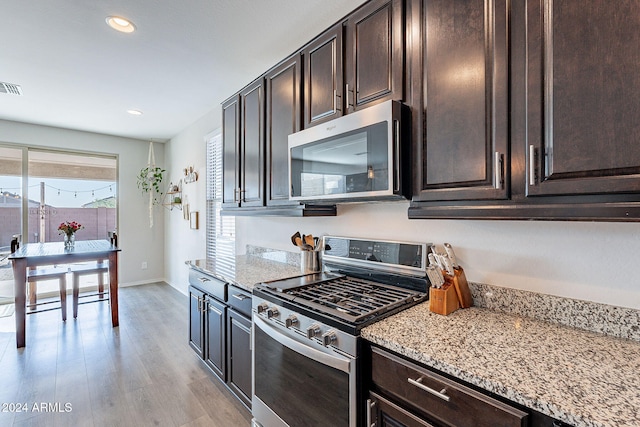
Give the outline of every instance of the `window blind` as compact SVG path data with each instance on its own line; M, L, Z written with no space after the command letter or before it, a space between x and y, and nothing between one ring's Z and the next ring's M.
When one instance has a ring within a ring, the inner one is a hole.
M221 133L217 133L207 141L207 168L206 191L206 254L208 259L216 259L216 262L221 263L231 260L235 257L235 217L231 216L220 216L222 202L223 152L222 137Z

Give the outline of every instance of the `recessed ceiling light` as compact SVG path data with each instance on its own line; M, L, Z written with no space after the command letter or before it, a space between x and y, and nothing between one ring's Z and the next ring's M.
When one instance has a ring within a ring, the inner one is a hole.
M130 109L126 112L132 115L138 116L143 115L143 112L138 110L132 109Z
M136 28L134 24L128 20L124 18L116 16L108 16L106 19L106 23L112 28L118 31L126 33L130 33L134 32Z

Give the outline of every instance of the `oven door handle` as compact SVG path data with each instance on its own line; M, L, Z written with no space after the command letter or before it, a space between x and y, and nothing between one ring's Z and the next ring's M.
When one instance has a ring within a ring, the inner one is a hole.
M351 361L349 358L337 355L331 355L317 350L280 332L274 327L263 320L260 317L254 316L254 325L264 332L270 337L279 343L295 352L321 364L332 367L346 373L350 373Z

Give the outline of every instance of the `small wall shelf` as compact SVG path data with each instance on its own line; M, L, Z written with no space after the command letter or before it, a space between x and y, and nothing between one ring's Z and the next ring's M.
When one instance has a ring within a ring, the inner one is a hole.
M163 199L163 206L170 210L177 209L182 210L182 180L180 180L176 186L171 182L168 188Z

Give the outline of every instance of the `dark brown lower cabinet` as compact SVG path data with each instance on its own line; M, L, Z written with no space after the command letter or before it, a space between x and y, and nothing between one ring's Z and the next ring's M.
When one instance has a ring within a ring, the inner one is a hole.
M189 345L219 379L224 382L234 395L249 409L251 408L251 388L252 384L251 353L251 294L208 275L191 271L190 276L189 296L190 304Z
M399 406L371 391L367 402L369 414L367 421L367 426L390 427L437 427L416 416Z
M189 344L194 351L202 358L204 353L203 344L204 341L203 332L204 321L202 312L204 293L198 289L191 286L189 288L190 311L189 332Z
M370 346L371 381L366 399L365 416L367 426L418 427L558 427L568 425L542 414L464 384L450 377L446 377L420 364L377 347Z
M223 303L211 298L207 298L206 303L206 309L205 328L206 334L204 358L206 363L223 381L226 380L226 371L225 366L226 356L224 352L226 338L225 321L227 308Z
M245 316L230 308L227 312L227 347L228 377L227 382L229 386L236 395L246 406L251 407L252 381L251 356L251 320Z

